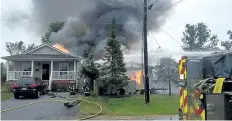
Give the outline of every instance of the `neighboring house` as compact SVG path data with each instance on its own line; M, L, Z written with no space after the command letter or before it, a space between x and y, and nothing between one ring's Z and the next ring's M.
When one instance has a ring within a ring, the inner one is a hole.
M74 56L51 45L47 44L42 44L42 45L30 51L23 54L2 57L2 59L7 60L8 64L7 69L7 81L14 81L20 78L20 77L31 76L38 77L47 82L49 86L48 87L50 90L52 82L61 83L72 83L76 81L76 77L77 65L78 60L76 56Z

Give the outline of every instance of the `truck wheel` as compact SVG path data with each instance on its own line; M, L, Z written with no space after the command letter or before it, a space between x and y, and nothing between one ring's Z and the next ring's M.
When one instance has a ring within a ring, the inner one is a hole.
M183 114L182 109L179 108L178 113L179 111L179 120L183 120Z
M16 93L14 93L14 97L15 99L19 99L19 95Z
M125 95L125 90L123 89L118 89L117 91L117 95Z

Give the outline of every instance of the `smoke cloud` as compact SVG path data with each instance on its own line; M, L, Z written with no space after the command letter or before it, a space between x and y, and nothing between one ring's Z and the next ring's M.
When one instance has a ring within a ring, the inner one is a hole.
M32 0L33 8L33 19L32 21L36 23L37 27L36 28L38 34L43 35L47 31L49 23L57 20L66 21L66 23L63 29L56 33L52 33L50 40L54 43L60 43L62 44L73 53L77 52L82 53L88 46L96 45L96 55L100 56L104 53L104 49L106 42L110 25L113 18L117 19L116 20L117 39L121 42L125 50L132 50L135 45L141 43L142 37L142 26L143 4L143 0ZM164 20L167 17L162 15L161 11L172 4L172 0L159 0L156 2L154 2L158 0L148 0L149 4L154 3L153 7L148 13L149 21L148 25L150 30L155 31L159 28L154 24L162 25L157 19L162 16ZM139 26L136 25L140 22Z

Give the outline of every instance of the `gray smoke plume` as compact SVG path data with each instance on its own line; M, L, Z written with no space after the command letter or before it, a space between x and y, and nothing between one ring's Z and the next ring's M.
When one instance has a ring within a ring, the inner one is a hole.
M50 22L57 21L57 20L66 21L64 28L57 33L52 33L50 40L54 43L60 43L70 50L74 53L76 53L78 49L80 53L89 46L95 45L97 50L96 51L96 55L103 54L108 34L109 27L113 18L117 19L116 20L117 39L124 45L123 48L130 50L134 44L140 43L142 39L142 30L143 0L33 0L33 13L34 17L33 21L37 23L37 32L43 35L47 28ZM150 30L155 31L157 30L157 26L155 24L160 24L157 19L162 16L160 12L172 4L171 0L148 0L149 4L154 3L153 7L148 13L149 20L148 26ZM136 29L136 27L139 22L141 23Z

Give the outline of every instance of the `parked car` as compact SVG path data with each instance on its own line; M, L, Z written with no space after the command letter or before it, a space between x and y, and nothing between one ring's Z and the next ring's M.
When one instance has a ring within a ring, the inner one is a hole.
M44 84L40 78L36 77L21 77L21 78L17 80L15 84L14 83L13 88L14 98L17 99L21 96L33 96L35 98L39 98L41 94L45 94L46 85Z

